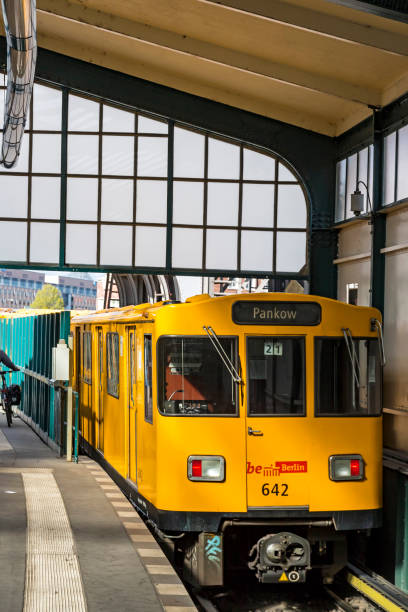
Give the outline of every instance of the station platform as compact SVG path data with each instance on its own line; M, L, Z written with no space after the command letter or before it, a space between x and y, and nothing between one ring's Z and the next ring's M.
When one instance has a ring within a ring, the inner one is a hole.
M42 442L32 430L18 418L13 419L12 428L7 427L5 415L0 413L0 595L2 612L160 612L194 612L196 608L174 570L138 514L108 475L91 459L81 456L78 465L56 457L54 452Z

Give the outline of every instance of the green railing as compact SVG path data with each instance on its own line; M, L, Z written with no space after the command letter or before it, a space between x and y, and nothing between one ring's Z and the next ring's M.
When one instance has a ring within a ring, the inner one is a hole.
M48 444L62 454L66 451L66 387L57 382L52 380L52 348L56 346L60 338L64 339L67 344L70 330L70 311L53 312L25 311L12 313L7 312L0 314L0 346L22 370L12 374L12 382L21 385L22 393L22 398L18 413Z

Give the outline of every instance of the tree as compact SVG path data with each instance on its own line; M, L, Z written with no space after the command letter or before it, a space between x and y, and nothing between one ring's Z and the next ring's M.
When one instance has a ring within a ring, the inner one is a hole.
M58 288L52 285L46 284L37 293L34 300L30 306L30 308L43 309L64 309L64 304L62 296Z

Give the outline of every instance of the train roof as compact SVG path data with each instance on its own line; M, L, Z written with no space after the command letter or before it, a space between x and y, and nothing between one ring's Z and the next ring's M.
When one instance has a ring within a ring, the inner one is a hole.
M207 294L196 295L189 298L184 302L176 302L168 301L151 304L147 303L107 309L84 314L78 314L72 317L72 324L88 323L89 324L119 321L124 322L135 322L149 319L154 320L158 315L169 308L176 309L183 309L200 306L200 310L204 304L211 305L212 309L216 304L223 308L227 305L238 301L269 302L267 301L286 302L317 302L323 307L335 306L345 309L359 310L367 313L371 310L371 316L375 316L380 319L380 313L376 309L363 306L355 306L329 298L314 295L278 292L270 293L233 294L220 297L212 297Z

